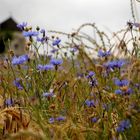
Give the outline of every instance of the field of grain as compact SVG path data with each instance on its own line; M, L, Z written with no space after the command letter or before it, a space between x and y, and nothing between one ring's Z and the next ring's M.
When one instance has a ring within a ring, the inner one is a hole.
M33 28L24 22L16 26L22 30L23 35L26 39L25 54L17 57L12 50L9 50L5 58L0 61L0 139L3 140L140 140L140 23L136 22L133 13L133 9L131 9L135 20L133 21L126 22L126 27L111 35L99 29L97 24L90 23L86 23L80 26L75 32L67 33L56 31L46 30L39 27ZM83 30L87 28L94 31L94 35L90 35ZM40 49L43 50L41 54Z

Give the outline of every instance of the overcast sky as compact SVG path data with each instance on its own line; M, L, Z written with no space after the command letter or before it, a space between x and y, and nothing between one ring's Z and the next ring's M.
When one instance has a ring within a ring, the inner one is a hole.
M73 27L75 29L82 24L88 22L94 23L94 22L101 27L110 28L110 30L115 31L122 27L124 27L127 21L133 19L131 18L130 5L130 0L0 0L0 23L4 20L12 14L12 15L17 22L21 22L25 21L32 25L38 25L44 28L49 29L59 30L68 32L72 31ZM137 9L139 8L140 10L140 3L138 3L138 5Z

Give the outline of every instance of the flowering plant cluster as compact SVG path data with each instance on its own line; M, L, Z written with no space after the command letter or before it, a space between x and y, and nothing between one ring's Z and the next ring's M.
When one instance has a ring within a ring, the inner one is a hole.
M74 33L69 34L63 33L62 34L67 36L68 40L65 44L63 44L64 40L60 39L57 34L57 36L44 29L37 27L34 31L26 22L16 25L23 33L23 35L26 39L26 44L25 48L28 49L27 53L20 56L15 56L14 53L9 52L8 56L1 65L0 89L1 93L0 100L1 114L2 118L0 122L0 137L3 139L9 136L11 138L15 139L18 137L21 139L27 139L30 137L33 139L40 139L61 140L66 139L79 140L110 139L114 140L125 139L140 139L140 125L139 127L140 120L140 59L137 53L137 48L131 51L117 47L119 54L126 54L122 57L115 52L114 54L112 46L111 40L104 34L93 24L84 24ZM85 34L79 31L87 25L93 27L97 32L100 41L95 41ZM86 39L93 44L92 49L83 41ZM131 34L138 33L129 27L127 31L131 31ZM38 52L42 46L43 53ZM136 23L131 25L132 26L136 26Z

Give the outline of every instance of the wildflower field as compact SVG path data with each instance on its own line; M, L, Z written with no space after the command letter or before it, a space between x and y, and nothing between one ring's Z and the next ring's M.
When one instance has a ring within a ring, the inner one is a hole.
M27 53L20 56L16 56L13 51L9 50L7 56L0 64L0 139L3 140L140 140L140 24L134 20L134 22L127 22L125 28L109 36L106 32L100 30L96 24L88 23L81 25L75 32L67 33L47 30L40 27L33 28L24 22L16 26L23 31L23 35L26 39L26 44L25 48ZM90 35L83 31L87 28L94 31L94 35ZM40 49L44 52L40 53Z

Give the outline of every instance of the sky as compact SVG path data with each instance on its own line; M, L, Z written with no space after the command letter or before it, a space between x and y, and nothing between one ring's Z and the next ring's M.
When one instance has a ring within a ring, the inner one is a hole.
M43 28L50 30L56 30L61 31L70 32L74 29L78 28L81 24L90 22L91 23L95 23L101 27L108 29L112 31L116 31L125 26L127 21L132 20L132 18L130 8L130 0L0 0L0 22L1 22L10 16L10 15L19 23L24 21L29 23L29 25L37 26L37 25ZM137 3L137 9L140 9L140 4L140 3ZM140 14L140 10L138 11Z

